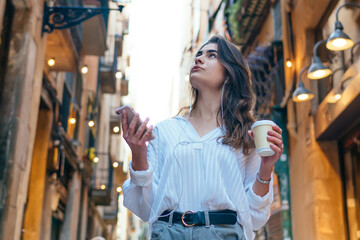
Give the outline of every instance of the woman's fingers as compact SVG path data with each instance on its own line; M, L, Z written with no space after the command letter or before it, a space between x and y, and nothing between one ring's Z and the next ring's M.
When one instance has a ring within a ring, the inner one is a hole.
M151 125L151 128L147 128L147 125L149 121L149 118L146 118L144 122L142 122L140 126L136 129L137 122L141 120L140 119L139 114L136 113L130 124L128 124L127 119L127 113L123 113L122 119L123 135L124 137L127 142L130 146L133 145L138 145L136 146L144 145L148 140L149 142L150 136L151 136L153 127Z
M141 144L145 144L146 141L148 141L152 133L153 127L153 125L151 125L142 136L139 143Z
M141 137L146 129L147 123L149 122L149 118L146 118L145 120L136 131L135 135L134 136L136 140L140 140Z
M128 136L131 137L133 136L135 132L135 128L137 123L139 119L139 115L140 114L136 113L130 124L128 128Z
M268 132L268 134L267 139L273 143L274 148L273 150L281 153L283 152L284 144L283 146L282 129L277 126L273 126L273 130Z
M124 134L127 133L128 129L127 116L127 114L125 110L124 109L122 113L122 117L121 121Z
M270 144L270 148L275 151L275 152L281 154L279 156L282 154L283 150L283 148L273 144Z
M282 143L282 138L280 138L277 136L271 136L270 133L267 137L267 140L280 147L281 147L283 142Z
M275 125L274 127L273 125L273 130L274 130L280 134L281 135L282 134L282 130L279 126Z

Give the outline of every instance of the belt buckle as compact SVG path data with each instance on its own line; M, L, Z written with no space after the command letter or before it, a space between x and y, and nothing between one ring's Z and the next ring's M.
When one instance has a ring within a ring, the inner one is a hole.
M184 212L181 217L181 220L184 226L189 227L191 227L195 225L195 223L191 224L187 224L184 219L185 215L188 213L194 213L194 211L189 210L185 212Z

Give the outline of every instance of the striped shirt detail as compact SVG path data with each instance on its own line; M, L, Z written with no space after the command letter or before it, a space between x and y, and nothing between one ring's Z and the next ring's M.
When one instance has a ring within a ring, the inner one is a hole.
M253 239L256 235L252 232L261 228L270 217L270 206L273 199L273 189L271 180L269 191L265 196L261 197L255 194L252 189L261 161L254 148L248 156L243 155L242 148L234 152L231 147L222 144L218 138L224 135L223 129L219 127L200 137L189 121L181 116L177 116L161 122L155 126L153 132L156 138L149 143L147 157L150 167L144 171L134 171L129 164L130 178L123 183L124 206L145 221L149 221L150 226L155 222L161 213L168 209L183 212L189 210L196 211L230 209L236 211L238 215L238 222L243 226L246 239Z

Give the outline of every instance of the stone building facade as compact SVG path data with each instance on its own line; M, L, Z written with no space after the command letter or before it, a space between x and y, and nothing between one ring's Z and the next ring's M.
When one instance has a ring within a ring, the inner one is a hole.
M277 190L270 220L263 229L258 232L257 239L343 239L349 240L358 239L360 235L360 222L359 147L359 92L359 70L360 10L355 6L359 1L344 0L304 1L281 0L269 1L265 0L215 1L197 1L203 10L193 19L202 23L193 25L193 31L185 50L182 73L186 78L186 70L194 52L214 34L220 34L237 44L249 63L253 76L253 85L257 98L254 111L258 118L270 118L283 128L286 150L274 169L278 176ZM340 9L338 19L343 25L345 31L355 43L353 48L338 52L326 50L325 42L334 29L336 11L344 4L348 5ZM316 80L308 80L306 70L311 65L316 43L318 47L316 52L324 64L333 71L329 77ZM300 71L302 81L315 97L310 101L297 103L291 98L298 85ZM194 26L200 26L197 30Z
M356 43L360 41L359 1L294 1L281 0L277 1L243 1L233 9L238 10L235 21L229 15L229 37L239 45L248 61L254 77L253 85L257 96L255 111L262 118L270 115L276 121L277 112L282 111L286 116L282 126L285 131L283 135L287 149L275 168L275 172L279 174L281 216L277 220L282 226L281 233L272 216L264 229L266 234L259 235L258 239L358 239L360 235L359 221L360 211L360 190L358 169L359 159L359 88L359 49ZM326 50L325 44L334 28L336 13L340 7L338 19L343 25L345 31L355 43L354 47L343 52ZM314 61L315 53L333 73L328 77L312 80L307 75L311 70L310 66ZM292 96L299 83L300 79L315 97L311 101L297 102L293 101ZM257 78L270 81L267 89L262 82L265 92L259 91ZM281 50L281 54L267 53L266 47ZM287 182L281 165L286 162L288 170ZM274 66L283 65L282 70L271 76L274 72ZM288 194L283 194L284 184L289 185ZM255 15L247 14L253 8L257 9ZM259 11L265 5L269 10ZM285 209L290 209L290 213L284 214ZM337 93L337 99L333 100ZM289 199L283 199L287 195Z
M87 239L97 236L113 239L116 235L118 200L124 175L119 157L119 135L115 127L120 124L114 119L113 108L118 106L120 94L126 94L126 79L114 76L122 62L118 64L127 27L126 7L120 11L105 12L70 28L49 33L43 31L43 23L45 8L43 1L23 1L1 0L0 5L0 121L2 125L0 136L0 239ZM106 1L57 1L54 6L69 7L89 7L118 8L117 4ZM49 60L54 60L55 64L50 64Z

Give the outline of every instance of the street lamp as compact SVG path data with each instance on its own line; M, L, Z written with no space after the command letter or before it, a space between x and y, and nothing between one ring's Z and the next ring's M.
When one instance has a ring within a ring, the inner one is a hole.
M352 77L354 76L351 76L346 78L341 81L340 87L336 88L332 94L332 95L329 96L327 101L330 103L335 103L339 101L342 97L342 94L344 90L344 83L354 78Z
M327 42L324 40L319 40L315 45L313 49L313 54L312 63L308 70L308 72L307 76L309 79L316 80L324 78L330 75L331 75L332 71L328 67L323 64L317 52L319 47L321 44Z
M314 94L313 94L307 89L305 87L301 79L302 74L307 70L309 69L309 66L306 66L301 69L299 76L299 81L298 86L295 90L293 94L292 98L294 102L304 102L309 101L314 98Z
M355 44L354 43L348 35L343 32L344 27L338 19L338 14L341 8L348 6L360 8L360 5L355 3L345 3L337 8L336 13L336 17L335 28L334 32L331 33L327 41L326 46L329 50L338 51L342 51L351 47Z

